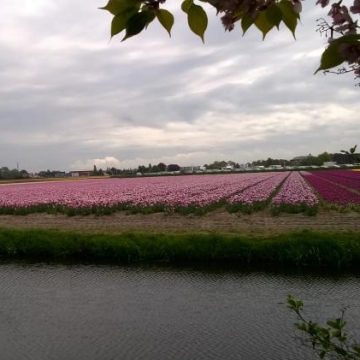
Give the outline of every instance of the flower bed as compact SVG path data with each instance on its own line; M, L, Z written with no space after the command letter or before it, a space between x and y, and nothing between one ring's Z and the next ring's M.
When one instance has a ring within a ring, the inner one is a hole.
M360 210L360 195L350 191L345 188L338 185L320 176L316 175L316 173L308 173L303 175L304 177L323 199L326 202L330 205L334 205L341 208L351 208L354 210Z
M318 200L316 196L313 191L300 174L299 172L292 172L289 176L285 181L283 185L278 192L271 202L271 212L275 215L281 212L286 212L295 213L304 212L310 215L315 215L318 210Z
M257 173L253 174L184 176L122 179L109 179L37 183L0 186L0 213L13 213L24 214L38 211L55 212L64 212L70 214L107 214L119 210L127 210L133 212L141 212L145 213L159 211L205 212L224 202L228 197L264 180L273 177L275 173Z
M262 210L269 202L272 196L280 185L286 178L289 174L289 172L281 172L277 173L274 173L273 176L266 178L261 182L253 186L238 194L231 196L227 201L228 205L227 206L228 211L233 212L240 211L246 213L250 213L254 211Z
M303 211L311 213L317 209L316 197L298 173L280 172L264 172L262 173L247 173L233 174L135 178L117 179L91 179L72 181L63 181L5 185L0 187L0 214L26 214L34 212L66 213L70 215L81 214L110 214L116 211L123 210L130 212L150 213L159 211L203 214L224 204L229 212L241 211L248 213L262 209L269 204L273 195L277 194L272 202L271 210L274 214L283 211L296 212ZM326 180L326 172L303 173L304 177L318 193L326 203L342 208L349 207L356 209L360 208L360 194L347 190L344 183L347 179L343 176L343 185L338 185L332 180ZM335 176L329 172L329 177ZM279 187L284 181L284 187Z
M353 190L360 192L360 173L358 172L346 170L331 170L329 171L320 171L314 172L314 175L318 176L346 187Z

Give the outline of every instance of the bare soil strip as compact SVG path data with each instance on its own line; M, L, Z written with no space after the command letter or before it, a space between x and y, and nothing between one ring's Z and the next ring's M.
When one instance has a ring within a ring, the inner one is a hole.
M340 213L335 211L323 210L319 211L318 215L313 217L302 214L281 214L277 216L271 216L267 210L250 215L238 214L230 214L222 208L202 216L158 213L146 215L141 214L131 215L121 212L107 216L77 216L71 217L64 215L53 215L40 213L30 214L25 216L13 215L0 215L0 227L18 229L48 229L65 230L92 233L120 233L129 231L163 233L169 232L176 233L210 233L258 235L262 234L267 235L299 230L330 231L360 231L360 214L355 212Z

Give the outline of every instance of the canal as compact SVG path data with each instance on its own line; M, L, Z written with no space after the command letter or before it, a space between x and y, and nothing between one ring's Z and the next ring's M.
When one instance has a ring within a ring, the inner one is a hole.
M12 262L0 264L0 359L73 360L123 360L203 360L207 359L230 360L236 359L257 360L288 360L316 359L312 352L293 339L296 334L293 324L297 318L287 309L285 301L288 293L305 302L305 314L313 320L321 322L328 318L340 315L340 310L345 307L349 333L355 340L360 338L360 312L359 308L360 290L360 275L355 273L340 273L324 271L272 270L247 270L234 268L184 265L171 266L159 264L131 266Z

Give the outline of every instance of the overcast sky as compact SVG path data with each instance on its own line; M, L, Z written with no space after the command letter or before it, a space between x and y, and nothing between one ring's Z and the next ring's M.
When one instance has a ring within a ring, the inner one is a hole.
M122 34L110 40L111 14L97 8L106 5L107 0L2 0L0 28L0 165L32 171L48 170L76 170L111 167L126 168L158 163L186 165L202 165L218 160L231 160L241 163L270 157L290 159L295 156L309 154L316 155L324 151L337 152L359 143L359 88L354 86L353 75L312 75L318 66L326 40L316 33L316 19L323 14L322 9L314 6L315 1L305 1L301 24L298 28L296 42L288 30L270 32L263 43L260 31L252 28L243 38L239 28L225 34L214 11L211 12L205 46L187 27L185 14L177 10L181 0L167 0L176 18L171 39L158 23L151 24L146 32L121 43Z

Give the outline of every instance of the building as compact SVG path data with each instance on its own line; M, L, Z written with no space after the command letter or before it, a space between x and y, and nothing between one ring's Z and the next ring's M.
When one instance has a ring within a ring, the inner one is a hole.
M189 173L200 172L202 171L201 166L183 166L185 167L180 167L180 171L185 173Z
M220 169L223 171L232 171L234 170L234 166L229 164L228 164Z
M83 171L70 171L70 176L73 177L84 177L91 176L93 173L92 169L91 171L85 170L81 170Z

